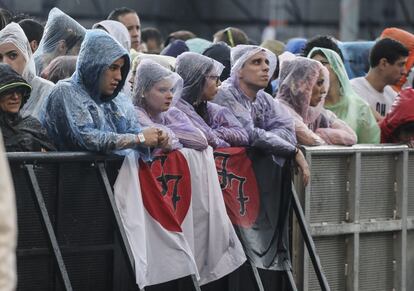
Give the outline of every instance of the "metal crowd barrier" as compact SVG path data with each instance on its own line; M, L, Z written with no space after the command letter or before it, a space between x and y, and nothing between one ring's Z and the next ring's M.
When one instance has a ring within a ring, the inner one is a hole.
M17 254L18 290L136 290L131 252L126 241L126 236L121 225L121 221L115 205L111 186L115 180L122 158L114 156L99 156L88 153L7 153L15 188L18 220L18 239Z
M335 291L414 290L414 151L404 146L371 146L360 145L351 147L322 146L305 148L305 155L311 169L311 182L305 189L296 178L296 188L302 204L311 234L313 237L320 260L331 289ZM297 223L293 223L293 258L294 274L299 290L307 291L320 290L317 279L312 269L309 257L305 251L298 229Z

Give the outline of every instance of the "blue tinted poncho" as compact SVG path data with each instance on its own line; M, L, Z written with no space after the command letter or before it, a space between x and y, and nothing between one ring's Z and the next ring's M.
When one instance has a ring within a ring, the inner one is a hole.
M87 31L85 39L81 47L77 63L76 71L70 79L59 81L51 93L47 107L47 111L44 121L46 128L60 150L85 150L108 153L112 151L133 148L137 148L137 134L141 131L132 103L128 97L119 93L124 85L130 66L128 52L106 32L98 30ZM122 79L111 96L102 95L99 86L104 72L109 66L120 58L124 58L124 65L121 70Z

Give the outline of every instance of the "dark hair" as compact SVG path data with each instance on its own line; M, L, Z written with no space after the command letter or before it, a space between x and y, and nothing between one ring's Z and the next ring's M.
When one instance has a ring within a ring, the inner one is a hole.
M405 123L396 128L393 134L394 136L394 137L398 139L401 134L403 133L412 135L414 138L414 121L410 121L410 122Z
M344 58L342 52L337 43L337 41L334 37L327 35L319 35L314 37L307 41L302 51L302 56L307 57L310 52L314 47L318 47L330 49L336 52L340 57L343 62Z
M33 19L24 19L17 23L20 25L24 32L29 42L36 40L39 44L43 35L44 27L37 21Z
M160 31L156 28L153 27L150 27L142 29L141 34L141 39L143 42L147 42L150 39L155 39L158 45L161 45L162 43L162 35Z
M170 33L164 43L164 47L167 47L168 45L176 40L181 40L185 41L196 37L196 36L193 32L184 30L179 30L181 31L177 31Z
M117 8L111 11L107 18L107 20L110 20L119 21L119 17L122 16L126 14L133 13L137 14L136 11L130 8L126 7L119 7L121 8Z
M384 38L377 41L371 50L369 59L370 61L370 65L372 68L377 66L382 58L386 59L388 63L393 64L401 57L406 57L409 55L409 51L404 45L397 41L389 38Z
M214 38L218 41L222 41L228 44L229 46L234 47L238 45L239 44L249 44L249 40L248 37L245 32L240 29L233 27L228 27L228 28L221 30L220 30L213 35Z
M60 56L52 60L47 67L43 69L41 73L41 77L45 79L49 80L54 83L56 83L60 80L65 79L71 76L74 72L76 68L77 56L68 56Z

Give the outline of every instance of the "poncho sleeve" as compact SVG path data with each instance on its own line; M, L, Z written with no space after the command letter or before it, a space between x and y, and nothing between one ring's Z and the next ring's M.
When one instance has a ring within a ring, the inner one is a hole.
M159 129L167 133L169 140L169 147L173 150L179 149L183 147L179 140L171 129L159 123L155 123L142 108L136 107L136 111L139 124L144 127L154 127Z
M358 121L358 130L356 133L358 137L358 143L375 144L380 143L380 129L373 114L371 109L368 104L364 104L364 106L360 106Z
M229 109L239 121L247 132L249 136L249 145L260 148L270 153L285 157L291 157L295 152L296 140L293 121L288 113L282 111L281 108L276 109L276 103L271 102L267 104L260 104L262 109L261 116L256 115L256 121L255 123L251 112L241 104L226 90L227 92L223 91L219 92L215 99L215 102Z
M356 134L351 127L347 125L344 121L340 120L334 113L328 110L323 110L325 111L321 114L322 118L326 119L328 126L324 128L325 127L320 127L315 130L316 134L320 136L327 144L340 145L345 145L349 146L357 143L357 138Z
M247 132L240 123L230 110L217 104L212 103L208 103L208 112L211 117L212 121L211 127L215 134L221 139L227 142L232 146L245 146L249 144L249 140Z
M200 130L194 126L189 118L182 112L178 109L172 106L164 115L165 125L172 130L175 135L179 140L179 141L185 148L189 148L201 151L206 149L208 146L207 140L201 130Z
M137 123L131 122L131 113L129 109L128 115L123 116L122 112L112 112L117 119L117 124L113 125L118 129L122 129L122 133L119 133L108 125L102 110L99 109L97 104L85 99L78 98L78 100L69 102L71 98L77 98L76 92L62 86L54 89L48 99L47 112L44 122L50 136L54 139L60 150L85 150L97 152L108 153L118 150L129 149L136 149L149 156L149 148L137 147L137 139L136 135L141 131ZM120 106L113 106L114 110ZM105 115L110 113L105 111Z

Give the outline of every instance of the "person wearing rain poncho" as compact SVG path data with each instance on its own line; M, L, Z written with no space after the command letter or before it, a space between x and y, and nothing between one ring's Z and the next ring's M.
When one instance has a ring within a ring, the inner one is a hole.
M123 87L130 67L128 52L106 32L99 30L87 31L85 39L81 47L76 70L70 79L60 81L52 91L48 100L47 109L44 123L50 135L55 141L60 150L85 150L106 153L126 149L137 149L148 155L148 147L163 147L167 145L168 141L166 134L159 130L154 128L141 129L137 120L135 111L129 97L119 93Z
M49 13L47 22L45 26L44 33L38 48L35 53L34 56L36 67L36 74L39 75L46 66L56 57L64 55L77 55L81 44L84 38L86 30L80 24L57 8L52 8Z
M337 117L344 121L354 130L357 135L357 143L377 144L380 140L380 130L370 106L359 96L354 91L347 76L344 65L338 54L332 50L318 47L314 47L309 54L308 57L321 62L328 70L330 83L324 107L336 114Z
M409 88L401 91L394 102L389 113L385 117L380 124L381 132L381 143L406 143L409 147L414 147L414 89Z
M214 148L248 145L248 136L246 131L232 113L228 109L217 104L211 103L216 95L220 81L220 76L224 66L220 63L210 58L196 53L186 52L178 57L176 63L176 72L183 78L184 84L182 95L177 102L176 107L188 116L196 127L201 130L206 137L209 145Z
M232 65L230 78L223 82L214 101L215 102L230 109L246 130L249 137L249 145L261 149L266 152L274 155L273 157L278 164L282 166L286 159L294 158L303 173L303 179L306 185L310 175L308 166L301 151L296 146L296 139L294 127L294 122L288 111L281 107L280 102L274 99L263 90L267 85L276 67L277 61L276 56L268 50L259 46L247 45L240 45L231 49L231 59Z
M116 39L127 51L130 51L131 47L131 39L128 31L126 27L121 23L117 21L111 20L103 20L93 25L92 29L102 29L109 33L112 37Z
M2 57L2 62L8 64L28 82L32 88L31 94L21 111L22 116L25 117L30 115L38 119L42 116L46 98L52 89L54 84L35 75L35 66L29 41L28 40L21 27L16 23L10 23L0 31L0 54Z
M168 149L173 150L182 148L182 145L176 136L168 127L164 126L165 122L164 112L168 110L174 103L181 92L182 86L182 80L177 74L172 72L153 61L149 59L144 59L139 65L137 69L134 91L133 92L133 103L135 104L138 116L139 123L144 126L152 126L160 128L168 134L169 140Z
M7 64L0 64L0 128L3 134L6 150L10 152L35 151L46 151L55 150L55 146L51 143L46 131L37 119L31 116L22 117L20 110L27 100L30 94L31 88L27 82Z
M346 145L352 145L356 143L357 136L350 127L344 122L336 117L334 113L323 108L324 101L329 84L329 71L318 62L307 58L297 57L292 60L287 60L282 63L280 74L280 86L277 97L285 107L286 106L294 118L296 135L299 144L312 146L317 145L329 144Z

